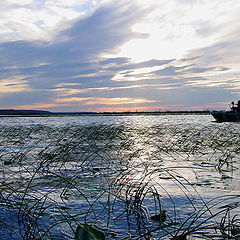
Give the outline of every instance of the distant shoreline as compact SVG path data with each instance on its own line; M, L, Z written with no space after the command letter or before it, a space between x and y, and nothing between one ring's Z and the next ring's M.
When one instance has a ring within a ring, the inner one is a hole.
M206 115L210 114L210 111L173 111L153 112L49 112L45 111L29 110L0 110L0 117L53 117L74 116L129 116L160 115Z

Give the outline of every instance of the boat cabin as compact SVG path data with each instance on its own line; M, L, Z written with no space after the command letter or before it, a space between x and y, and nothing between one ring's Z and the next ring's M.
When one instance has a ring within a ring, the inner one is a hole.
M211 111L210 114L215 118L217 122L240 122L240 101L239 99L237 103L232 102L230 105L230 111Z
M230 106L231 110L234 112L240 112L240 101L239 99L237 103L232 102Z

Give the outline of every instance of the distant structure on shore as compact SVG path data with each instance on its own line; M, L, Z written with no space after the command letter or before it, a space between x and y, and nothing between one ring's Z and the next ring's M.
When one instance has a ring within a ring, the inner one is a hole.
M2 109L4 110L0 110L0 116L65 116L69 115L73 116L82 115L155 115L174 114L209 114L209 111L205 110L206 111L165 111L145 112L138 112L140 111L134 112L85 112L54 112L39 110L22 110L6 109Z

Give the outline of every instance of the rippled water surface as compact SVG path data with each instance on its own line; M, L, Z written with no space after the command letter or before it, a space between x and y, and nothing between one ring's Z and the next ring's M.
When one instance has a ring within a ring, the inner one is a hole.
M239 231L239 200L240 176L239 172L240 130L240 123L216 123L210 115L195 115L111 116L24 117L0 118L0 176L1 180L0 209L0 232L4 239L74 239L84 231L91 235L91 230L77 227L82 225L94 227L108 239L185 239L199 239L203 234L205 239L229 237L237 237ZM153 216L159 217L163 212L166 217L165 221L155 220Z

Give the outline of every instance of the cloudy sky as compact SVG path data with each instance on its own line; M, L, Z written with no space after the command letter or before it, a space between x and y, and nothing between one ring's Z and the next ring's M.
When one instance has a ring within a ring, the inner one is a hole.
M125 0L1 0L0 15L0 109L38 109L56 111L137 111L215 109L224 108L232 101L240 99L240 0L234 0Z

